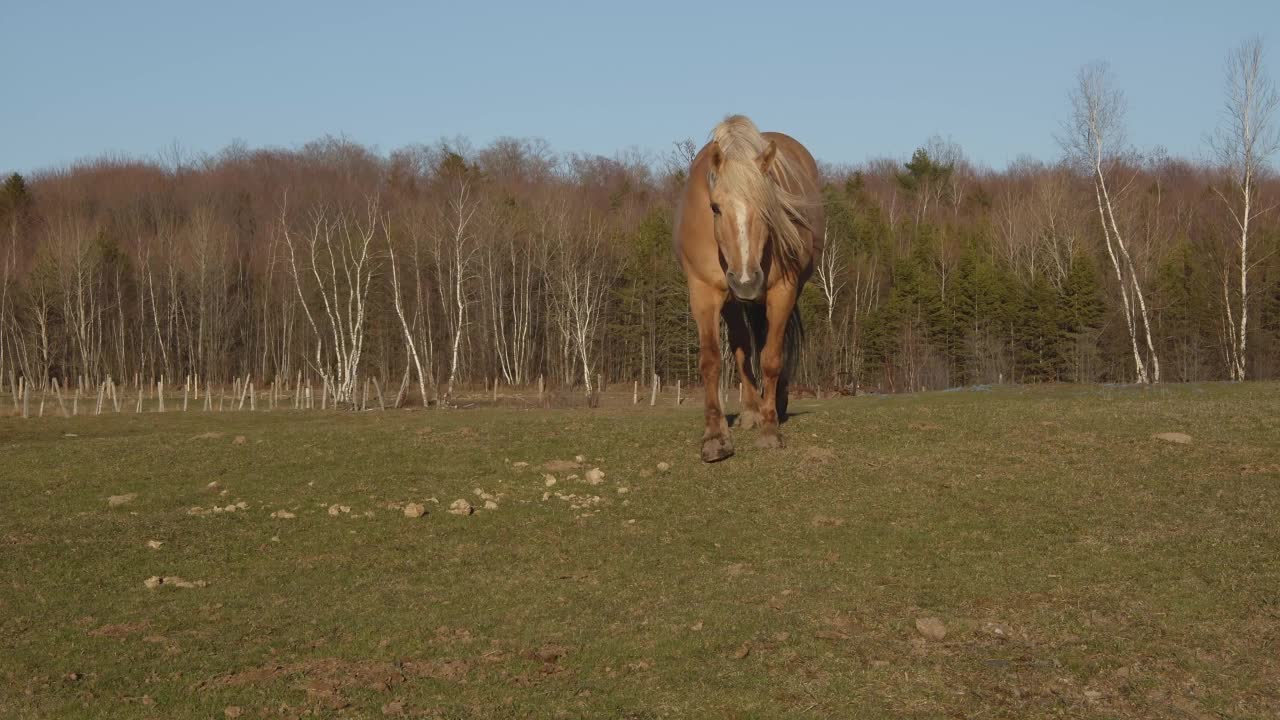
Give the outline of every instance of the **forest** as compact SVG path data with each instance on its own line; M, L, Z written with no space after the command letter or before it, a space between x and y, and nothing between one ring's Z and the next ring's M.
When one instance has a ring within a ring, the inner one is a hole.
M564 154L537 140L504 138L478 148L459 138L381 152L344 138L326 137L294 149L253 149L238 143L212 155L191 155L176 147L153 158L102 157L6 179L0 192L0 383L62 384L198 378L218 384L248 375L263 386L304 376L339 401L351 401L364 378L376 378L414 403L447 400L459 386L545 384L588 394L600 383L697 382L697 346L683 279L670 246L674 205L699 142L679 140L666 153ZM806 332L795 384L841 392L901 392L988 383L1108 382L1117 383L1280 378L1280 188L1267 163L1275 149L1272 94L1229 84L1224 125L1212 139L1212 160L1190 160L1131 145L1124 128L1124 99L1105 65L1082 69L1059 135L1061 157L1017 160L1001 171L977 166L954 141L936 136L893 156L853 164L823 163L827 247L800 301ZM1242 80L1261 75L1260 56L1243 47L1232 56ZM1233 108L1256 122L1231 122Z

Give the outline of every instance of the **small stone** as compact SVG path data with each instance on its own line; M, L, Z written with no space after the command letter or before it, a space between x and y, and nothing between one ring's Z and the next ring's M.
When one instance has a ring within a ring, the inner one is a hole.
M1184 433L1176 432L1168 432L1164 433L1159 433L1152 436L1155 439L1177 444L1190 444L1192 440L1191 436Z
M208 483L206 487L209 489L215 489L219 487L220 485L218 481L210 481L212 482Z
M629 492L629 487L621 486L616 489L617 494L621 495L625 494Z
M986 622L982 627L982 631L987 634L1002 640L1009 640L1012 636L1012 631L1008 626L1002 623Z
M576 455L574 459L576 463L581 464L585 462L586 458L582 455L578 454L580 455Z
M243 714L243 709L238 706L229 706L224 709L224 715L228 718L240 718Z
M585 478L587 483L591 485L598 485L604 481L604 473L598 467L587 471Z
M470 502L465 499L459 499L450 504L449 511L451 514L467 516L473 513L474 509Z
M344 513L349 513L351 509L350 506L335 504L328 507L328 514L331 516L337 516Z
M546 487L550 487L554 486L558 482L554 475L548 474L544 474L543 479Z
M549 499L551 495L552 494L548 491L549 492L544 492L542 496L542 501L545 501Z
M659 472L664 473L668 472L670 469L670 464L664 461L665 462L659 462L656 467Z
M751 651L751 646L749 642L745 642L734 652L734 658L740 660L744 659L750 655Z
M240 501L236 503L236 507L241 510L248 510L248 505L246 501Z
M248 441L246 436L241 435L237 435L233 440L233 445L245 445Z
M426 514L426 510L424 504L414 503L409 503L404 507L403 512L404 516L410 518L419 518Z
M160 549L164 543L163 541L155 540L149 540L146 544L147 547L151 549L156 550Z
M691 631L698 632L702 630L704 626L703 620L700 620L690 626L689 628Z
M497 503L492 500L486 500L483 507L487 510L497 510L499 506Z
M108 503L109 507L115 507L127 504L133 502L137 497L137 493L129 493L127 494L110 496L108 499Z
M227 505L222 509L226 512L234 512L238 509L238 505Z
M283 519L292 519L297 516L293 513L284 509L273 512L271 515L272 518Z
M66 679L73 682L78 681L83 678L83 674L76 672L70 672L66 675Z
M162 579L158 576L151 576L144 581L144 586L148 589L155 589L159 587L162 583Z
M519 461L512 463L512 467L517 469L521 469L526 467L530 464L525 461Z
M916 628L922 636L931 641L940 641L945 638L947 631L945 626L941 620L935 617L923 617L917 619L915 623Z

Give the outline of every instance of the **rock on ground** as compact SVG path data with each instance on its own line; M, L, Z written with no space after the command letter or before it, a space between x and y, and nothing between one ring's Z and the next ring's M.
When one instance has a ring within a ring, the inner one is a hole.
M110 496L108 499L108 503L109 507L116 507L130 503L137 498L137 493L129 493L127 494Z
M470 502L465 499L457 499L450 505L449 512L456 515L469 515L473 513L474 509Z
M144 586L149 589L153 590L163 586L167 586L182 588L199 588L206 587L208 583L202 580L193 581L189 581L177 576L151 576L144 581Z
M426 510L424 505L419 503L409 503L404 507L403 512L404 516L410 518L419 518L426 514Z
M940 641L945 638L947 631L946 627L941 620L935 617L923 617L917 619L915 623L916 628L927 640L934 641Z
M1184 433L1176 432L1168 432L1164 433L1159 433L1152 436L1155 439L1177 444L1190 444L1192 440L1191 436Z
M670 464L664 461L665 462L659 462L656 467L659 472L664 473L668 472L670 469Z
M588 483L592 485L598 485L603 481L605 476L603 471L598 468L593 468L585 473L585 478Z
M148 548L156 550L160 549L164 543L163 541L155 540L149 540L146 544Z
M487 510L494 510L498 509L498 505L495 501L491 500L486 500L483 507Z
M297 516L293 513L284 509L273 512L271 515L272 518L283 519L292 519Z
M233 445L242 445L247 444L248 441L246 436L241 435L237 435L233 440Z

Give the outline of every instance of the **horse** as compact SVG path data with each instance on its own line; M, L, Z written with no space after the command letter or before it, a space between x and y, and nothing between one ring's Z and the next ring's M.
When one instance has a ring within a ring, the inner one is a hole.
M748 117L733 114L715 126L706 145L694 157L675 213L673 245L688 286L691 313L698 327L699 367L705 395L701 458L714 463L735 454L719 391L721 362L720 320L723 316L741 382L742 408L736 422L740 429L760 428L756 446L775 449L785 446L779 427L787 411L787 381L798 355L803 327L795 304L822 250L825 223L817 164L807 149L790 136L775 132L762 133Z

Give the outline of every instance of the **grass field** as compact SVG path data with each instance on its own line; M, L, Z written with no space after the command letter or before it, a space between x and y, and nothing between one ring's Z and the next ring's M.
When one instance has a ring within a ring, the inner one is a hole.
M1259 718L1280 716L1280 384L1120 388L1069 386L795 401L784 451L756 450L750 432L735 432L739 455L715 466L699 463L700 408L498 409L348 413L176 413L0 421L0 717L844 718ZM1189 445L1152 438L1167 431L1191 435ZM458 498L475 505L471 516L448 512ZM410 502L426 506L424 517L405 517ZM605 473L598 486L586 481L593 467ZM137 497L112 507L110 496Z

